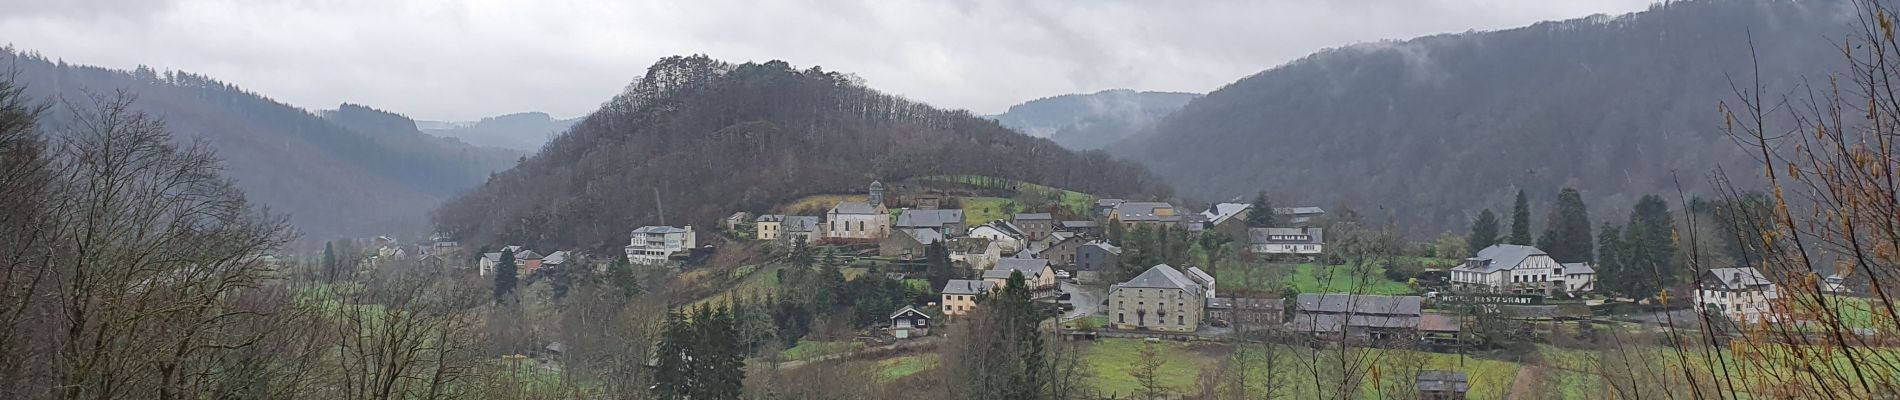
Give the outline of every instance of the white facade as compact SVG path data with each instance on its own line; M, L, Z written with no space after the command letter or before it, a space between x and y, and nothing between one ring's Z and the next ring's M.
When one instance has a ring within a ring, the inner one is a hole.
M1255 254L1280 255L1318 255L1323 253L1324 245L1323 228L1252 228L1248 230L1249 243L1249 250Z
M688 251L696 246L694 232L692 226L688 225L682 228L662 226L647 226L634 230L631 235L630 244L624 248L627 259L633 264L663 264L675 255Z
M1025 249L1025 237L1010 224L1006 222L998 221L976 227L971 229L968 236L989 240L1000 249L1002 254L1013 254Z
M1696 293L1696 306L1699 311L1713 309L1721 312L1734 322L1744 324L1771 323L1780 320L1772 310L1772 303L1779 298L1777 285L1769 281L1757 269L1745 267L1741 268L1718 268L1707 271L1702 278L1702 282Z

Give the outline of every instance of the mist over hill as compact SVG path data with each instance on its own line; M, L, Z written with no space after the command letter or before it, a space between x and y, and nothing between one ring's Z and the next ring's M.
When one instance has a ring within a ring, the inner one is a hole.
M93 96L108 96L120 91L137 97L133 108L159 116L179 138L202 140L211 145L223 161L226 174L235 179L250 199L288 217L306 240L421 232L426 228L427 210L451 194L478 184L490 174L514 163L522 153L474 146L463 142L423 135L407 117L348 103L319 115L209 77L181 71L160 72L146 67L129 71L70 64L8 48L0 51L0 63L18 72L17 81L29 96L85 109ZM59 104L41 123L54 136L74 122L74 108Z
M1201 95L1192 93L1138 91L1119 89L1086 94L1070 94L1037 99L1013 106L1006 113L990 117L1003 125L1032 136L1048 138L1068 149L1079 150L1099 149L1148 128L1165 116L1179 109Z
M517 243L535 246L570 246L611 252L624 244L630 229L661 222L659 201L664 204L666 224L707 224L735 210L759 211L790 200L817 193L860 193L870 181L945 174L982 174L1113 196L1166 196L1170 190L1138 164L1111 159L1105 152L1072 153L1045 139L1028 137L963 111L949 111L878 92L846 75L813 67L799 71L783 61L736 64L696 56L666 58L653 65L637 82L513 169L497 175L480 188L449 201L435 213L437 227L475 243Z
M467 122L419 121L418 125L424 133L461 140L475 145L511 149L527 152L535 151L553 137L565 131L578 122L580 118L556 119L543 112L524 112L484 118L478 121Z
M1701 1L1680 1L1623 16L1595 16L1498 31L1437 35L1402 41L1363 44L1325 51L1249 76L1206 95L1164 119L1149 133L1115 144L1109 151L1144 162L1187 196L1223 199L1265 190L1281 202L1350 207L1373 217L1391 217L1413 234L1463 230L1481 209L1508 210L1516 190L1527 191L1539 219L1562 186L1579 188L1599 220L1618 217L1642 194L1675 194L1678 181L1688 193L1706 192L1710 172L1724 167L1740 187L1758 186L1758 162L1723 133L1717 103L1737 99L1730 83L1751 81L1750 36L1760 57L1760 75L1766 87L1780 94L1844 66L1837 47L1854 13L1845 1Z

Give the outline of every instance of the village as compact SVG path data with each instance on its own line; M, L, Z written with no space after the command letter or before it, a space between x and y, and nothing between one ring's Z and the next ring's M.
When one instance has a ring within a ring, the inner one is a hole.
M1466 359L1468 354L1498 353L1624 329L1674 329L1699 315L1717 315L1733 324L1727 331L1791 321L1773 282L1752 267L1719 268L1706 271L1686 308L1638 304L1597 294L1598 272L1589 260L1560 260L1534 245L1495 243L1472 250L1440 245L1417 254L1352 255L1329 247L1329 228L1360 229L1315 206L1270 207L1270 219L1258 215L1264 200L1213 203L1198 211L1166 202L1100 198L1046 187L964 178L892 185L871 181L860 195L817 196L800 207L734 211L709 230L690 225L634 227L622 254L594 258L569 250L540 250L505 244L470 256L453 240L441 234L415 246L399 246L387 237L372 240L378 258L402 258L413 252L421 263L465 268L486 278L508 270L525 286L574 264L596 269L641 266L679 272L703 268L720 252L747 251L847 270L848 281L887 280L904 292L873 319L858 317L844 333L829 331L829 347L801 355L804 360L843 359L879 351L931 346L962 319L985 309L986 299L1018 279L1046 313L1042 330L1066 340L1160 340L1175 343L1269 343L1310 347L1349 346L1410 349ZM1413 371L1420 398L1461 398L1497 379L1474 379L1458 368L1424 368ZM1824 279L1840 295L1848 292L1837 274ZM1179 237L1178 256L1155 255ZM797 286L780 282L778 296L793 297ZM1397 275L1398 263L1419 264L1413 272ZM717 294L728 303L754 293ZM551 343L549 358L557 357L560 343ZM781 269L771 280L791 281ZM1015 198L979 196L1015 193Z

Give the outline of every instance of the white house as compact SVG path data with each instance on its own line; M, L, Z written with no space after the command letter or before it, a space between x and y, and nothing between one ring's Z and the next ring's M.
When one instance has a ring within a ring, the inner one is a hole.
M683 227L657 226L644 226L632 231L629 245L624 248L627 259L633 264L663 264L676 255L682 255L696 247L695 236L692 226L688 225Z
M1250 228L1248 232L1250 251L1256 254L1281 255L1322 255L1324 244L1323 228Z
M1700 284L1697 291L1695 304L1698 311L1716 310L1721 312L1731 320L1741 324L1770 323L1779 320L1772 311L1772 302L1779 298L1777 285L1770 281L1757 269L1750 267L1718 268L1707 270L1700 278Z
M1011 222L998 220L971 229L968 236L990 240L994 244L1001 248L1004 254L1012 254L1025 249L1027 244L1026 235Z
M824 228L826 238L858 240L879 240L889 235L891 222L888 209L883 203L883 184L874 180L869 187L867 200L863 202L847 201L841 202L828 211Z
M1564 282L1566 268L1541 250L1530 246L1503 244L1497 244L1483 249L1460 265L1451 269L1451 281L1456 287L1501 293L1528 294L1548 294L1551 289Z
M1032 291L1037 291L1054 289L1058 283L1055 275L1055 271L1047 259L1006 258L998 261L995 267L982 273L981 278L1000 287L1005 285L1012 273L1020 272L1030 286Z
M1563 282L1566 292L1571 293L1577 293L1594 291L1595 273L1594 269L1589 263L1562 263L1563 271Z

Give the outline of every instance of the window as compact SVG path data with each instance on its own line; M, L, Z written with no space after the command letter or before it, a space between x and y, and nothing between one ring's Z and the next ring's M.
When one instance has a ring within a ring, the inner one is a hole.
M1117 323L1125 323L1125 314L1121 313L1118 313Z
M1178 315L1177 316L1177 325L1185 325L1184 316Z

